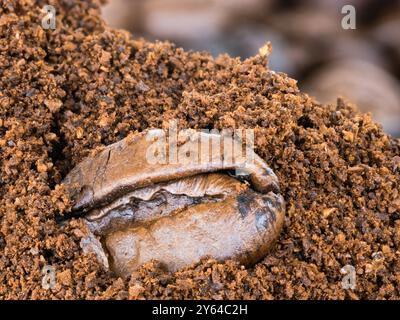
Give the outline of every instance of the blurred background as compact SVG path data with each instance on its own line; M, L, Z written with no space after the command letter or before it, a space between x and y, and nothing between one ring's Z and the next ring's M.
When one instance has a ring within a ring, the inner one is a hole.
M370 111L375 119L383 125L386 131L396 137L400 136L400 0L307 0L303 1L287 0L117 0L108 0L108 4L103 9L103 17L113 27L126 29L132 32L135 37L143 37L149 40L169 40L188 50L210 51L214 56L226 52L233 56L239 56L244 59L257 53L259 48L267 41L271 41L273 50L270 60L270 66L273 70L287 73L291 77L297 79L300 89L315 97L322 102L335 102L337 95L357 104L362 111ZM343 29L341 23L344 16L341 12L343 5L353 5L356 11L356 29Z

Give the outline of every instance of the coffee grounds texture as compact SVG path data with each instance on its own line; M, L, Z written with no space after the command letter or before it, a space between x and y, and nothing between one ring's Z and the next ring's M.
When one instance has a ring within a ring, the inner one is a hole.
M93 0L60 0L56 1L2 0L0 7L0 299L400 299L400 142L383 133L381 126L340 98L335 105L322 105L298 89L296 81L283 74L268 69L266 56L259 54L244 61L224 55L214 58L206 52L186 52L168 42L149 43L126 32L108 27L100 16L100 3ZM287 206L284 230L271 253L253 267L245 268L232 261L223 263L207 259L175 273L167 273L157 261L145 265L125 281L103 270L93 255L84 255L79 243L87 231L79 217L63 221L71 205L61 182L67 173L86 156L134 132L152 128L167 128L170 120L177 120L180 128L250 128L255 130L255 150L277 174ZM42 9L49 1L57 10L56 30L46 30L41 27ZM347 265L354 266L356 273L356 289L343 289L341 269ZM56 272L55 288L42 288L43 266L53 266Z

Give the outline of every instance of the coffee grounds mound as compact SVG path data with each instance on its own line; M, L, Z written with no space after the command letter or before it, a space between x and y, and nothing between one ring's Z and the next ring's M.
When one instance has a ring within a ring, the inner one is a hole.
M322 105L297 88L296 81L267 68L267 57L260 54L245 61L225 55L214 58L208 53L186 52L167 42L150 43L143 40L134 40L128 32L110 29L100 18L100 3L90 0L51 0L57 11L57 25L55 31L41 28L42 8L49 1L19 0L3 0L0 7L0 299L139 299L143 298L184 299L400 299L400 142L386 135L378 124L341 99L334 105ZM145 265L126 281L102 270L93 255L84 255L79 243L87 231L80 219L72 219L62 225L59 218L68 211L71 205L61 184L62 179L83 157L125 137L129 133L153 127L166 128L172 119L177 119L181 128L251 128L255 130L256 151L278 175L287 207L285 227L273 251L261 262L247 269L231 261L221 263L207 259L173 274L165 271L156 261ZM354 266L356 273L355 289L343 289L341 269L347 265ZM53 266L56 272L55 287L48 289L42 285L44 266Z

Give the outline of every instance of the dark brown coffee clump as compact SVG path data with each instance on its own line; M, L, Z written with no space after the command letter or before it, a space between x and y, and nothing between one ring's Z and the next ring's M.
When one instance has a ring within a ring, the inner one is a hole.
M269 70L265 56L259 55L244 61L224 55L214 59L208 53L186 52L169 43L133 40L129 33L108 28L101 19L97 0L54 1L58 18L56 31L41 28L42 8L48 1L8 0L0 3L0 299L79 298L125 298L300 299L357 299L400 298L400 257L400 174L399 169L400 143L386 135L375 122L340 99L336 105L323 105L298 90L295 80ZM153 127L166 127L171 119L178 119L180 128L254 128L256 151L277 175L287 205L285 226L273 251L261 262L247 269L234 262L218 263L209 259L174 273L165 272L156 262L147 264L125 281L103 271L94 256L83 254L80 243L87 231L81 220L73 219L61 225L62 214L70 209L70 202L60 183L67 173L86 156L100 148L126 137L129 133ZM341 269L346 265L353 265L357 275L356 289L343 289ZM42 268L47 265L55 267L57 283L54 289L42 289Z

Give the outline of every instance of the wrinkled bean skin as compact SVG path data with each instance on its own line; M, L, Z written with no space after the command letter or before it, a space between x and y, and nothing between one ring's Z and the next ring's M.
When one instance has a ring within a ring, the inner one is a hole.
M146 153L153 142L146 139L147 131L135 135L131 135L124 139L107 147L95 157L90 157L86 159L73 169L63 182L69 187L72 196L75 201L74 210L79 210L84 212L107 203L130 191L153 184L174 180L202 173L214 172L220 170L239 169L243 163L240 158L235 164L226 161L210 151L210 161L198 163L190 163L183 166L181 163L158 165L150 164L146 159ZM256 191L263 192L274 191L279 193L279 184L276 176L260 157L255 154L254 161L247 168L249 172L249 180ZM179 148L194 149L204 136L213 136L210 134L196 132Z
M245 265L250 265L263 258L279 235L284 222L285 206L283 198L279 193L278 179L269 167L256 155L252 164L246 167L248 183L227 174L225 169L238 169L242 164L239 159L234 163L224 163L211 155L211 161L206 163L184 164L149 164L146 160L146 151L150 143L143 132L126 138L106 148L96 156L87 158L75 167L67 176L64 181L71 198L74 202L73 210L81 212L92 234L81 243L84 250L94 252L106 268L110 268L120 276L127 277L142 264L154 259L159 261L171 272L197 262L204 257L209 257L219 260L234 259ZM189 149L194 147L204 133L200 135L192 135L191 140L185 140L179 147Z

